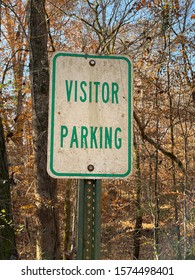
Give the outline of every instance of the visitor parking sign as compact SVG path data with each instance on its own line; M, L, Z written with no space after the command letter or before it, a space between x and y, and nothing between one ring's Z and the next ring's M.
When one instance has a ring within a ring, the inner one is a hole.
M132 64L128 57L124 56L111 55L107 56L68 53L62 52L57 52L52 56L50 67L50 92L48 142L48 172L52 177L61 178L108 178L125 177L130 174L132 165Z

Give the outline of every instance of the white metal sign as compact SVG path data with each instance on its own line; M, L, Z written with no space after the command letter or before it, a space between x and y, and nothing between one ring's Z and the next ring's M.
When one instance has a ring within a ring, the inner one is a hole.
M132 67L131 62L126 56L102 56L56 52L51 60L50 93L49 120L48 147L48 173L53 177L63 178L63 177L86 178L102 178L125 177L129 175L131 171L132 161Z

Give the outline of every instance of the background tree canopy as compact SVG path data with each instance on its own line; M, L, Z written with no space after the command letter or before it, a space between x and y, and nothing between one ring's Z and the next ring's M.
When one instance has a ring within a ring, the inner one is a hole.
M134 148L133 153L134 167L132 176L124 180L103 180L102 207L101 259L183 259L195 257L195 210L194 206L195 184L195 124L195 76L194 72L195 56L194 32L195 20L195 6L192 0L139 0L98 0L94 1L82 0L75 1L65 0L1 0L0 5L0 46L1 50L0 67L0 134L0 259L18 258L23 259L76 259L77 207L77 180L57 180L50 178L46 171L49 71L49 59L54 51L63 51L79 53L114 54L127 55L132 59L134 70Z

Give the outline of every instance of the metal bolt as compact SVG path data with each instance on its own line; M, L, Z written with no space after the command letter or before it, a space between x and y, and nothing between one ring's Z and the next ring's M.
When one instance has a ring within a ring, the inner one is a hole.
M88 170L88 171L92 172L94 169L94 165L90 164L90 166L89 164L87 168Z
M91 185L92 183L89 179L87 182L88 185ZM91 191L91 189L87 189L87 192L90 193Z
M95 66L96 63L95 60L90 60L89 62L90 66Z

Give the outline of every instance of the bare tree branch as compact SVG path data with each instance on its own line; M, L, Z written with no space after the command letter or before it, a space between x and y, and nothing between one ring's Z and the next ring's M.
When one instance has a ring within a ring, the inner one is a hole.
M146 134L144 130L146 130L143 128L145 128L142 124L138 116L134 111L133 115L136 122L138 126L141 133L142 138L152 145L158 150L162 152L164 155L168 157L175 162L183 173L186 174L186 171L181 160L177 158L174 154L170 152L165 149Z

